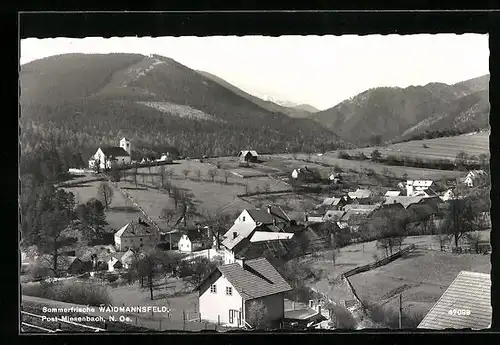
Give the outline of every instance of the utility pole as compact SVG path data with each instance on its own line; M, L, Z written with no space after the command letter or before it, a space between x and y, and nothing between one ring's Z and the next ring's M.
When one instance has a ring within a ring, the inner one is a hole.
M402 294L400 294L399 297L399 329L402 329Z

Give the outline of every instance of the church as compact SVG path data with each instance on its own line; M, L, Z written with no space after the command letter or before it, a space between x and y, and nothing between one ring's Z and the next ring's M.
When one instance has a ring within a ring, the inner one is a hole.
M125 138L122 138L119 143L119 147L100 147L96 152L89 160L89 168L94 169L98 165L102 169L110 169L113 162L115 162L120 165L125 165L131 163L131 142Z

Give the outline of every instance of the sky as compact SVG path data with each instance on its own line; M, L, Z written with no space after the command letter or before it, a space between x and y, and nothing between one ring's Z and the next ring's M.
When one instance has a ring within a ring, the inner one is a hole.
M430 82L442 82L450 84L480 76L489 73L488 35L471 34L457 35L453 34L425 35L400 35L286 36L275 37L255 36L171 37L150 38L146 37L102 38L95 37L79 39L65 38L36 39L30 38L21 40L20 57L21 64L49 56L70 53L109 53L118 52L160 55L171 58L195 70L202 70L216 75L247 92L260 97L270 96L276 99L300 104L307 103L321 110L329 108L368 89L380 86L390 86L407 87L411 85L424 85Z

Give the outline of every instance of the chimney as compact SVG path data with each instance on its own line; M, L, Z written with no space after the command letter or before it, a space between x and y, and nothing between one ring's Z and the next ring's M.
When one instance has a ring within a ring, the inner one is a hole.
M268 205L267 208L268 213L271 214L271 205Z
M321 306L319 303L317 306L317 310L318 314L321 314Z

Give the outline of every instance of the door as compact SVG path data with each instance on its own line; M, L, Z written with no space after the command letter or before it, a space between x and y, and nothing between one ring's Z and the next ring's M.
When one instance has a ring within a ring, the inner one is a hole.
M233 325L238 326L241 324L241 314L239 310L229 310L229 324Z

